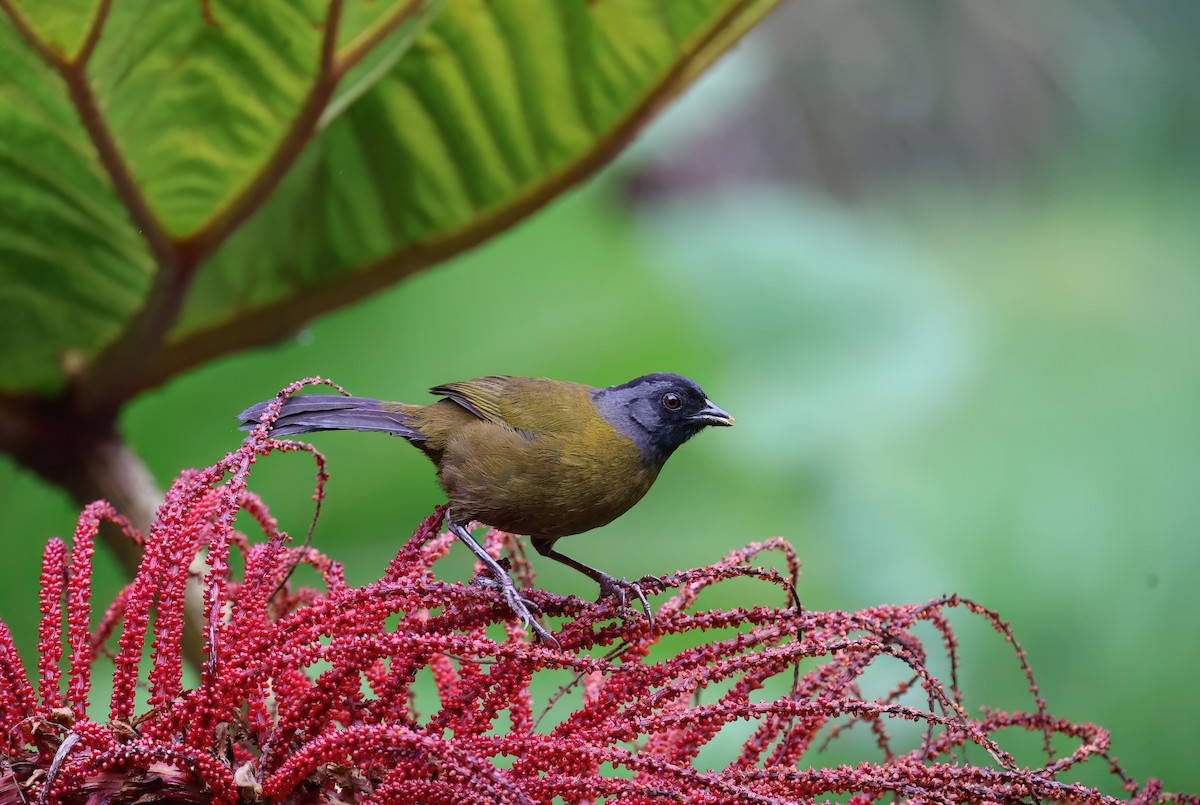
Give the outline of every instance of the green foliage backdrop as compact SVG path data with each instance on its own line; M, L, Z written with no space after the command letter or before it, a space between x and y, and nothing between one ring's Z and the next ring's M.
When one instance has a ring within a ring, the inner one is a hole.
M1195 3L878 4L795 2L742 49L686 106L673 107L639 149L596 182L478 249L304 327L307 311L276 332L280 346L214 360L140 395L121 415L122 428L160 481L236 445L232 414L301 375L326 374L360 394L418 402L435 383L496 372L554 376L601 384L664 368L695 376L739 424L686 445L644 502L604 531L571 540L572 555L630 577L706 563L748 540L781 533L796 544L806 567L800 594L813 607L850 609L888 600L921 600L953 590L983 601L1010 618L1057 713L1113 729L1116 753L1138 776L1160 776L1170 789L1200 790L1193 748L1200 744L1196 577L1198 573L1200 341L1199 115L1193 89ZM292 279L275 259L292 250L300 286L321 288L323 261L304 262L310 229L375 232L393 183L360 166L343 179L321 167L323 145L295 163L296 176L323 177L308 195L283 182L295 211L271 197L255 239L236 233L223 248L244 255L244 271L199 272L180 326L167 337L164 355L227 321L253 320ZM316 540L360 581L378 577L395 547L440 498L426 461L396 441L362 434L323 434L334 478ZM0 505L10 553L0 573L0 613L32 651L37 557L46 536L69 532L77 506L13 462L0 463ZM717 140L692 157L705 171L740 162L746 143L784 142L770 179L684 188L659 200L638 197L646 175L732 120L774 135ZM9 224L46 194L31 193L0 215L5 325L54 286L53 275L12 270L28 253L79 262L68 224L46 234ZM1025 701L1009 655L990 648L990 635L966 635L964 683L971 699L1017 708ZM308 526L311 465L282 457L256 470L258 490L294 534ZM746 78L773 48L790 71L778 80L816 110L796 121L777 85L765 104L775 130L756 118ZM55 388L61 350L0 350L11 388ZM98 273L137 272L111 255L145 248L118 220L87 258ZM0 168L17 177L44 166L10 154L28 134L0 142ZM579 593L579 578L541 562L538 576L550 590ZM218 320L201 314L226 288L247 304ZM1023 89L1064 88L1054 101L1017 92L1022 69L1038 77ZM359 182L375 217L346 216ZM894 134L902 170L877 150L881 132ZM37 66L27 49L2 47L0 58ZM89 328L98 320L81 301L72 315ZM101 188L76 200L92 207L112 195ZM393 248L373 240L339 251ZM467 557L458 552L458 579L469 574ZM319 188L342 186L339 204Z

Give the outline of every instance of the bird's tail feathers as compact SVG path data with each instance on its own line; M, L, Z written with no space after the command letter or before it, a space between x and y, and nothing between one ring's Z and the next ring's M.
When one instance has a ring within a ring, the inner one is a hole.
M411 416L402 410L402 406L373 399L322 394L291 395L284 403L279 417L272 426L271 436L281 437L326 430L357 430L389 433L414 442L424 441L426 437L416 427ZM249 430L259 424L259 419L272 399L250 407L238 415L243 430Z

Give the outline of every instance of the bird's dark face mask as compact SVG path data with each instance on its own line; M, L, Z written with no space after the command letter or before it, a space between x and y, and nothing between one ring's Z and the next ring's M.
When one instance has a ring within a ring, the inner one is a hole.
M734 418L710 401L699 386L687 378L672 373L658 373L641 377L621 385L597 390L593 395L598 411L620 432L633 440L649 463L660 467L677 448L705 427L733 425Z

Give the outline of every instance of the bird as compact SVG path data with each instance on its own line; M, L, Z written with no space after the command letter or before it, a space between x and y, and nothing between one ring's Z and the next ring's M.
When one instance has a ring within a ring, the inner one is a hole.
M511 611L544 642L558 644L532 614L535 605L521 595L507 571L472 537L467 527L473 521L529 538L537 553L577 570L600 584L600 600L613 596L624 606L627 591L635 593L650 614L640 587L571 558L556 549L558 539L604 526L629 510L645 495L674 451L706 427L733 425L735 418L712 402L696 382L677 373L650 373L618 385L596 388L585 384L541 378L495 375L436 386L429 391L439 399L429 404L408 404L360 397L325 394L292 395L285 400L269 434L276 438L321 431L344 430L380 432L400 437L422 451L436 465L438 482L448 498L447 526L471 550L492 575L484 583L499 589ZM238 417L243 431L257 427L271 399L242 410Z

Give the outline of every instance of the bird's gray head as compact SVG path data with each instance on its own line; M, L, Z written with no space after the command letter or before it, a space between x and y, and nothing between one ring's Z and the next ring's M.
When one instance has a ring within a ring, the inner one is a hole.
M619 432L633 440L648 462L660 467L678 447L707 426L732 426L734 418L710 401L697 383L681 375L670 373L655 373L640 377L623 384L595 390L592 394L597 410Z

